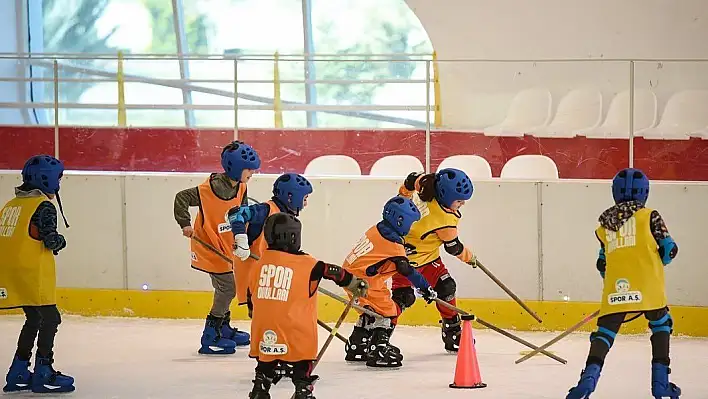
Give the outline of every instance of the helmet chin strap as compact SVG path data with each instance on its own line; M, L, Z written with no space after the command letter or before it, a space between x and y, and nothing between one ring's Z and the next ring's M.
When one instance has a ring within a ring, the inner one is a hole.
M56 193L55 193L60 212L63 219L64 224L66 228L69 228L69 226L66 218L63 211L63 208L59 193L59 190L57 190Z

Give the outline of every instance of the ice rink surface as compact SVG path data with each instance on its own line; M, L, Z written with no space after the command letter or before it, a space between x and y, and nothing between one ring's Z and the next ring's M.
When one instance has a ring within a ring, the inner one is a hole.
M92 399L115 398L248 398L255 362L247 357L247 349L242 349L232 356L207 357L196 353L203 322L196 320L159 320L124 318L89 318L65 316L57 338L55 368L75 377L77 390L69 397ZM403 368L396 370L372 370L363 365L350 365L343 361L343 344L335 339L315 372L322 378L316 384L315 395L318 399L345 399L486 398L563 399L569 388L577 382L589 345L587 334L574 334L550 348L558 355L568 360L568 365L563 365L545 357L535 357L519 365L513 363L526 348L489 330L474 330L482 378L489 387L477 390L456 390L448 388L453 379L456 357L443 352L439 329L400 326L393 335L392 343L400 347L405 357ZM650 399L650 365L651 351L648 336L620 336L612 349L593 399ZM683 389L682 399L708 399L708 339L674 337L671 346L672 380ZM4 376L14 354L16 339L24 319L20 316L0 316L0 359ZM283 380L270 391L273 399L288 399L294 389L290 380ZM520 332L519 336L539 346L556 334ZM346 337L351 330L351 325L345 325L341 332ZM28 393L10 395L17 398L38 396ZM320 329L320 343L324 342L328 334ZM246 328L248 323L235 323L239 328Z

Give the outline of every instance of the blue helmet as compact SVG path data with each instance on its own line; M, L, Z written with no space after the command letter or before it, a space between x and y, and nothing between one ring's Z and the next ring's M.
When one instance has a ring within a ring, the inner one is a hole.
M302 208L303 210L305 197L313 192L313 188L311 184L304 176L294 173L287 173L278 177L275 182L273 188L273 196L289 208L289 210L297 215Z
M38 155L30 158L25 164L21 172L22 176L23 182L33 188L41 190L44 194L55 194L59 191L60 185L60 180L63 176L64 168L63 162L49 155Z
M633 168L627 168L618 172L613 179L612 184L612 189L613 197L616 203L631 201L637 201L643 204L647 201L649 193L649 180L641 170Z
M414 203L408 198L401 196L396 196L387 201L383 209L383 220L389 223L399 235L404 236L408 234L413 223L421 219L421 213Z
M255 149L249 145L239 141L233 141L233 142L225 146L221 155L221 164L227 176L233 180L240 181L242 173L244 169L259 169L261 165L261 161Z
M439 171L436 176L435 185L436 196L440 203L445 207L450 208L453 202L459 200L468 200L472 197L473 191L473 185L466 173L461 170L452 168L446 168Z

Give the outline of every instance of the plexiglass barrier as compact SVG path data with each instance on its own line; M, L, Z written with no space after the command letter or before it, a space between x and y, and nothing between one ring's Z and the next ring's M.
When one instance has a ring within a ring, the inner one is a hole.
M263 160L262 173L305 172L315 175L352 174L398 176L410 168L433 171L449 166L465 169L476 179L609 179L620 169L631 165L644 169L653 180L708 180L708 62L692 61L573 60L537 61L440 61L429 55L263 56L158 56L144 55L104 56L36 55L29 57L3 54L0 58L0 169L18 169L29 155L42 151L60 156L73 170L202 172L218 170L222 145L235 138L255 145Z

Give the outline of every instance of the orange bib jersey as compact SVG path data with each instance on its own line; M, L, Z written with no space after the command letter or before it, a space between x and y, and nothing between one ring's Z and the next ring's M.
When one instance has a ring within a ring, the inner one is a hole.
M389 241L380 234L376 226L372 226L357 243L344 261L343 268L355 276L366 280L369 285L367 296L358 299L360 306L369 306L378 313L386 317L394 317L398 315L398 309L391 297L391 293L386 284L386 280L393 276L396 272L396 265L389 259L398 257L405 258L405 250L402 244Z
M232 257L234 238L228 222L228 212L231 208L241 205L246 189L246 185L239 182L238 193L234 198L227 200L220 199L214 192L211 186L211 175L205 182L198 186L200 201L200 207L194 225L194 236L209 244L227 256ZM208 273L219 274L229 273L233 271L233 262L230 264L206 247L195 240L191 240L191 249L192 267Z
M260 260L252 269L249 278L249 287L253 309L251 328L251 343L249 356L264 362L276 361L293 362L312 360L316 359L318 350L317 311L317 286L311 286L311 274L318 261L308 254L293 254L272 250L264 250Z
M234 270L236 283L236 291L239 305L243 305L247 303L247 292L249 285L249 281L250 271L260 262L252 258L249 258L244 261L237 259L235 261L235 266ZM261 233L255 241L250 246L251 254L261 257L264 252L267 248L267 243L265 240L262 230ZM268 216L270 216L281 211L274 202L269 200L265 203L269 206L269 212Z
M42 202L50 200L45 196L15 198L8 202L0 211L0 309L7 309L25 306L40 306L56 304L56 282L55 261L53 253L45 247L43 242L31 237L29 231L32 216Z

